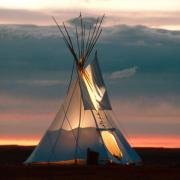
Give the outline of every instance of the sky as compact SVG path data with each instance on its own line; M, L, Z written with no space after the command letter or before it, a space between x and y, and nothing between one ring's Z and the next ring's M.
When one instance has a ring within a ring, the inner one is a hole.
M83 14L92 15L106 14L107 18L105 25L109 26L113 24L130 24L128 25L143 24L152 27L156 27L175 30L180 28L179 16L180 16L180 0L150 0L152 1L144 0L86 0L52 0L20 0L22 1L14 0L0 0L0 24L33 24L46 25L53 24L51 17L52 15L57 17L60 21L64 21L77 15L81 11Z
M176 0L169 1L165 0L154 0L150 1L144 0L128 0L124 1L118 0L78 0L66 1L56 0L52 1L48 0L26 0L20 1L12 0L0 1L0 116L0 144L20 144L27 145L39 143L38 142L53 119L61 104L65 95L68 81L72 64L71 57L60 36L57 27L55 27L51 18L52 15L56 17L59 23L63 21L67 21L79 15L80 11L87 16L97 16L106 13L106 17L103 26L103 31L102 36L97 46L99 59L113 108L115 113L118 118L118 122L121 129L133 146L176 147L180 147L180 94L179 96L180 88L180 23L179 19L180 15L180 1Z

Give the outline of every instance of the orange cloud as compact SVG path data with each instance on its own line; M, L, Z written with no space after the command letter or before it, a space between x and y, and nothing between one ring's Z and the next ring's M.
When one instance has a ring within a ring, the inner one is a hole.
M180 146L180 140L179 142L180 136L153 136L135 135L137 136L132 135L130 138L130 136L126 137L131 146L136 147L155 147L174 148L179 148ZM8 137L0 138L0 145L21 145L25 146L36 145L38 144L41 137L39 136L28 136L22 137L19 136L15 137Z
M149 136L144 136L138 135L140 136L136 136L130 137L128 139L130 144L135 147L156 147L173 148L179 148L180 146L180 136L151 136L153 137Z

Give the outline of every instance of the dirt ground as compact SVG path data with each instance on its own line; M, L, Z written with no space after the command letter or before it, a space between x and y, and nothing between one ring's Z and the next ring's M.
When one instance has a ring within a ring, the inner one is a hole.
M73 179L77 180L100 179L105 179L112 180L110 179L135 180L149 180L153 179L158 180L180 180L180 149L172 149L150 148L136 148L136 150L139 154L143 160L143 165L139 166L125 166L115 165L93 166L55 166L50 165L42 166L26 166L21 163L30 155L34 147L17 146L0 146L0 180L11 180L17 179L24 180L38 179L43 180L50 179L54 180L59 179L66 179L68 180Z

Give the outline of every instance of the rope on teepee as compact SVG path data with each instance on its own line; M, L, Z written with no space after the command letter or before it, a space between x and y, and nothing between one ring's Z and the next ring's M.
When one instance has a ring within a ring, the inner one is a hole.
M51 150L51 154L49 155L48 162L49 162L53 153L56 146L61 133L62 128L64 124L66 117L65 119L65 114L64 117L61 125L59 129L58 135L55 141L54 146L52 146ZM65 113L66 114L70 106L71 101L74 94L75 88L76 90L77 82L79 81L76 81L75 86L74 86L72 94L68 103L68 105Z
M65 117L70 127L70 128L75 140L75 143L77 143L77 139L75 133L74 134L74 129L73 129L69 120L67 116L67 113L65 113L64 107L63 105L63 110L65 114ZM78 143L78 148L82 151L79 145Z
M114 126L107 116L106 112L103 110L103 112L107 121L108 121L111 127L113 128Z
M72 81L74 69L75 63L73 60L73 64L71 72L69 84L68 85L67 93L68 95L69 91Z
M105 129L106 127L106 126L103 121L103 119L100 114L98 110L97 113L97 114L100 120L100 125L102 125Z
M118 121L120 125L121 126L117 128L121 128L120 129L127 138L130 139L130 138L122 124L122 123L119 122L121 121ZM112 108L112 113L115 118L116 120L117 118L115 117L117 117L113 109ZM112 117L113 124L114 122L115 126L116 124L113 119Z
M98 129L97 132L98 132L100 137L105 150L106 150L107 156L108 161L109 160L108 153L108 151L104 143L103 138L100 131ZM96 118L94 114L93 110L91 110L92 115L95 122L96 128L99 129L98 122L97 124Z
M75 151L75 164L77 164L77 157L79 142L79 135L80 131L81 119L81 111L82 107L81 96L80 97L80 106L79 119L78 129L77 136L76 146Z
M77 162L77 151L79 140L79 131L81 123L81 118L82 120L81 116L82 106L81 98L81 94L83 96L82 90L81 87L79 74L78 69L78 67L76 68L77 72L77 81L79 82L80 94L80 108L79 119L78 130L77 134L78 132L77 137L76 145L75 154L75 165Z

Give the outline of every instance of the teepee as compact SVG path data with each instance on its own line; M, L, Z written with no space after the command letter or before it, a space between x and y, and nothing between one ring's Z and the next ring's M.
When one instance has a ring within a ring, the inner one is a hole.
M55 18L53 18L61 33L63 39L73 57L73 66L69 85L66 96L57 115L38 145L32 153L25 163L54 163L63 164L76 163L74 164L93 162L91 159L96 159L93 161L99 164L104 164L108 162L123 164L139 164L141 160L137 153L131 147L119 129L115 122L116 118L114 117L106 88L98 61L97 52L96 50L94 57L90 62L89 58L93 51L95 45L101 34L102 30L101 26L104 16L98 19L94 22L85 21L81 15L73 21L75 21L75 32L76 46L74 43L65 24L63 22L63 26L59 26Z

